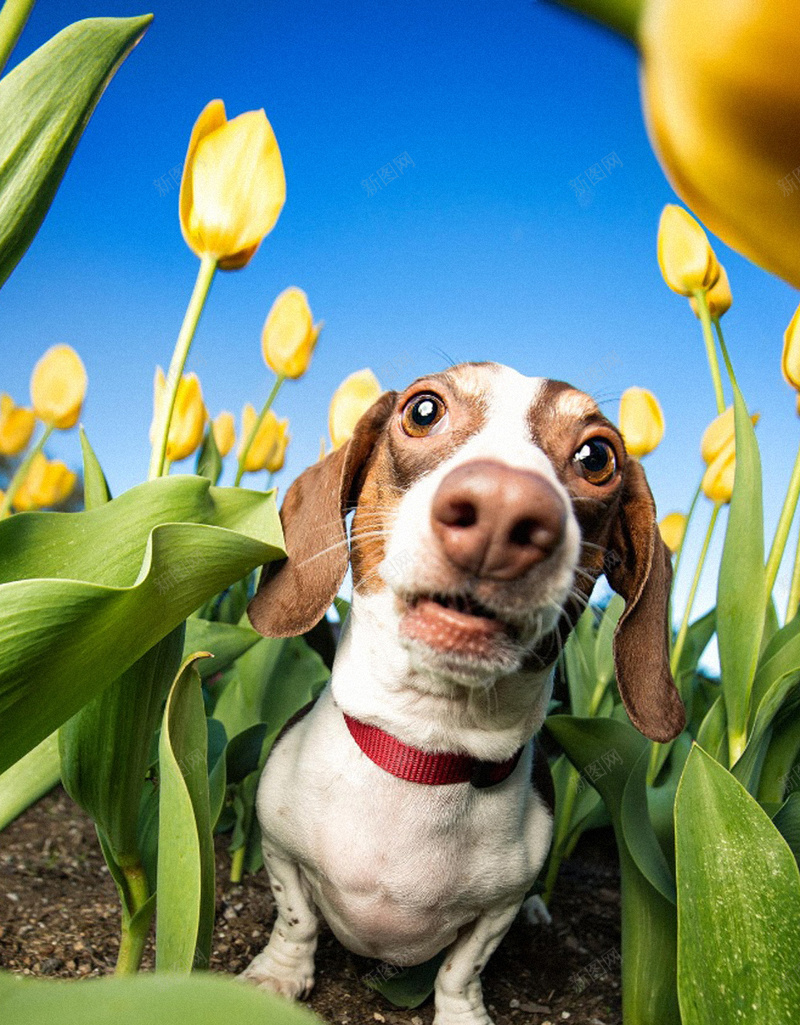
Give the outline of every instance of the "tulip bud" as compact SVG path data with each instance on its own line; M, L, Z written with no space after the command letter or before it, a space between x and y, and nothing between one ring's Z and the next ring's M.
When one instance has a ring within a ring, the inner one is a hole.
M701 456L706 464L710 465L725 448L734 444L735 434L734 406L729 406L726 410L712 421L706 429L701 440ZM754 426L760 418L760 413L751 415L751 420Z
M619 415L619 428L629 454L638 457L646 455L653 451L661 441L664 433L664 420L661 408L654 394L646 389L631 387L626 390L621 397Z
M360 417L369 409L380 396L383 391L374 373L369 369L364 369L348 376L337 388L332 398L329 410L329 430L334 450L338 448L350 438Z
M247 453L244 467L247 472L254 472L265 469L272 473L282 468L289 439L288 432L288 419L279 420L271 408L262 421ZM239 453L240 458L256 422L257 415L253 406L249 403L243 408L242 419L242 441Z
M194 372L182 377L179 383L170 424L166 455L168 462L177 462L191 455L202 442L207 416L199 380ZM166 398L166 382L162 368L157 367L154 383L154 413L150 431L150 441L154 443L159 412Z
M180 195L180 224L186 243L198 257L210 256L216 259L221 269L239 269L247 264L264 238L274 227L285 201L286 187L281 155L273 130L263 110L246 112L228 122L222 100L213 100L201 112L192 131L182 177Z
M720 263L719 267L720 271L717 281L706 293L706 301L712 318L721 318L731 307L733 300L728 277L724 267ZM689 300L696 317L700 317L699 308L696 298L692 295Z
M735 444L731 441L720 450L708 466L702 479L701 486L704 494L713 502L727 504L731 499L734 484L735 472Z
M262 334L262 350L265 363L277 374L296 380L306 372L323 323L314 324L306 293L297 287L292 286L284 290L275 300L265 322Z
M25 478L17 490L12 504L17 511L26 511L38 508L47 508L59 505L65 501L73 491L77 480L76 474L60 461L50 461L39 451L34 457Z
M783 376L790 385L800 392L800 306L798 306L784 334L784 344L782 358L782 368Z
M32 410L16 406L10 396L3 393L0 397L0 456L16 456L26 448L32 435L35 425L35 416Z
M69 429L78 422L87 387L87 376L82 361L74 349L67 345L58 345L49 349L35 365L30 382L31 399L35 414L46 424L59 429Z
M685 514L678 512L674 512L667 515L660 521L659 526L660 531L663 541L672 553L676 553L682 542L685 533L687 522L687 518Z
M235 424L233 415L229 412L223 410L215 419L212 423L212 429L215 443L220 456L224 458L228 454L235 444Z
M681 295L690 296L696 291L710 289L719 278L720 266L703 228L684 208L669 203L663 209L658 230L657 253L659 264L664 280L671 289Z

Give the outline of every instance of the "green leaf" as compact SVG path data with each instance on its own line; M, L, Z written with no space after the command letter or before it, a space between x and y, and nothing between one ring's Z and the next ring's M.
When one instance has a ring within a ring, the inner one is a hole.
M193 616L186 621L186 636L184 650L185 655L198 650L208 651L213 655L213 659L204 660L198 667L201 676L204 680L226 670L243 654L261 639L261 635L248 625L235 625L224 622L213 621Z
M240 625L246 613L247 606L251 597L250 582L250 574L232 584L217 600L216 607L212 619L231 625ZM275 492L268 492L269 495Z
M69 796L87 812L104 835L116 863L122 866L139 863L140 859L137 841L139 810L153 735L161 717L163 704L181 662L184 629L182 623L141 657L119 678L63 725L59 733L62 781Z
M764 649L753 684L748 729L748 741L744 752L733 768L734 775L751 794L758 791L758 779L771 737L771 727L786 701L796 692L800 683L800 618L796 618L776 633Z
M236 661L231 678L222 692L215 706L214 715L224 723L228 736L235 736L255 724L265 722L269 723L269 731L264 747L264 755L286 721L320 692L330 674L318 654L311 649L301 637L288 639L263 638Z
M60 775L60 764L57 733L53 733L0 775L0 831L42 796L48 792L58 783Z
M603 613L597 632L595 647L595 662L598 682L604 686L608 685L615 676L615 666L613 652L613 635L625 606L624 599L615 594L610 600Z
M800 775L792 770L800 754L800 718L793 709L784 708L776 718L775 723L771 730L771 737L761 769L757 797L760 803L782 803L788 785Z
M158 907L156 949L157 971L190 972L194 967L208 967L214 914L214 873L213 840L211 832L207 762L207 728L199 675L193 664L205 653L196 653L184 662L167 699L159 748L160 792L158 860Z
M580 617L577 624L564 645L563 655L570 700L570 708L575 716L583 717L591 715L591 699L597 682L594 667L594 637L590 633L593 629L594 612L589 607Z
M701 723L697 737L698 744L718 761L727 763L727 724L725 704L723 695L719 695L712 705Z
M796 618L773 635L763 652L753 684L749 721L749 730L751 734L771 723L785 699L800 679L800 618Z
M688 629L684 646L679 661L677 672L679 676L692 676L696 671L701 657L711 640L716 630L717 622L717 610L714 608L693 622Z
M261 563L283 556L281 532L273 497L240 489L217 489L198 476L174 476L142 484L100 508L80 513L22 513L0 523L0 773L17 760L122 674L205 600Z
M641 872L628 848L621 820L621 814L626 785L637 760L649 749L649 744L626 719L582 719L556 714L547 718L545 726L562 746L575 767L589 779L600 793L610 814L619 852L622 883L622 984L623 1020L634 1025L679 1025L675 977L676 965L676 912L674 906L660 894Z
M600 794L606 804L613 819L619 819L626 784L632 770L643 751L649 751L648 741L629 723L606 718L589 719L563 715L549 716L544 725L563 748L572 763Z
M86 510L94 509L104 505L111 500L111 493L105 476L98 460L81 425L79 431L83 462L84 505Z
M319 1025L320 1019L307 1010L280 997L219 975L199 974L189 977L144 974L130 977L109 977L75 984L24 978L0 972L0 1017L5 1025L109 1025L174 1025L178 1022L190 1022L194 1025L218 1025L223 1020L240 1025Z
M800 943L800 875L791 850L760 806L725 768L695 745L688 759L676 798L676 859L678 894L679 947L678 986L683 1025L717 1025L736 1022L745 1025L763 1025L764 1021L788 1025L795 1021L800 1000L800 975L797 970Z
M641 873L662 896L672 903L676 903L675 882L653 827L648 806L646 781L649 758L649 749L644 749L632 768L624 790L620 810L620 817L623 834L630 853Z
M780 832L795 857L796 862L800 863L800 793L796 792L790 794L786 801L778 810L772 819L773 823Z
M718 581L717 612L717 629L723 691L725 698L730 755L735 762L745 748L748 710L765 621L766 583L764 552L761 460L753 426L734 374L729 370L734 394L736 460L735 479Z
M50 206L78 142L99 99L120 64L146 31L153 15L133 18L98 18L77 22L59 33L0 80L0 124L4 127L0 139L0 286L4 283L34 238Z
M448 951L444 950L428 961L411 967L400 969L395 966L380 964L360 980L368 987L380 993L396 1006L407 1009L418 1008L433 992L436 977Z
M234 784L238 783L251 773L255 772L259 765L263 744L269 726L265 723L259 723L250 727L231 739L226 748L225 755L228 782Z
M195 472L199 475L208 478L214 486L218 483L223 467L223 462L216 444L212 427L210 423L207 427L201 447L198 453Z

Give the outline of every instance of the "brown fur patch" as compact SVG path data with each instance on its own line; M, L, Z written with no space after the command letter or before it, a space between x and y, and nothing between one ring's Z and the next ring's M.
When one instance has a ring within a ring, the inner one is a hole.
M387 536L400 500L415 482L451 456L484 425L487 413L485 386L480 377L471 373L479 365L483 376L490 365L465 364L456 368L419 379L398 396L393 413L363 472L359 501L353 523L351 557L354 587L364 594L376 593L385 585L377 571L385 557ZM400 418L402 411L410 399L422 392L434 392L444 401L450 418L447 429L441 433L418 438L409 437L402 428Z

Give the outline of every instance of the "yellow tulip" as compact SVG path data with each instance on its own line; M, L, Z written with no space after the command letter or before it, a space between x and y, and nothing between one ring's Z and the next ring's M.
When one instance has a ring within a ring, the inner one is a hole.
M180 224L186 243L198 257L210 256L216 259L220 268L229 270L241 268L249 262L263 239L274 227L285 201L286 187L281 155L273 130L263 110L246 112L228 122L223 101L214 99L204 108L194 125L183 170L180 194Z
M0 397L0 456L16 456L26 448L34 430L36 418L32 410L16 406L10 396L3 393Z
M207 416L199 380L194 372L181 377L178 388L169 431L167 446L166 457L169 462L177 462L191 455L202 442ZM165 399L166 382L162 367L157 367L154 383L154 413L150 431L150 441L154 442L158 414Z
M800 305L795 312L784 334L784 344L782 358L782 371L785 378L790 385L800 392Z
M381 395L383 391L374 373L369 369L364 369L348 376L337 388L331 400L329 411L329 429L333 448L337 449L350 438L359 419Z
M673 187L705 224L730 246L800 288L800 182L797 170L800 166L800 74L800 20L795 0L748 0L743 4L724 0L646 0L638 30L643 62L641 78L644 108L652 143Z
M720 263L719 268L720 273L716 283L706 292L706 301L712 318L721 318L731 307L733 300L728 277L724 267ZM693 296L688 300L696 316L700 316L697 300Z
M235 424L233 415L227 411L223 411L216 417L212 423L212 429L215 443L220 456L224 458L228 454L235 444Z
M685 514L678 512L674 512L667 515L660 521L659 526L660 531L663 541L673 554L676 553L682 542L685 533L687 522L687 518Z
M67 345L58 345L49 349L35 365L30 382L31 399L35 414L45 423L59 429L68 429L76 425L80 416L87 386L87 375L81 359L73 348Z
M15 494L13 501L14 508L19 511L27 511L32 509L53 507L59 505L67 499L75 487L77 476L61 461L50 461L39 451L34 457L25 478Z
M702 479L701 486L705 495L715 503L728 503L731 499L734 484L735 470L735 444L731 441L723 447L709 464Z
M245 471L253 472L265 469L272 473L276 472L282 468L288 443L290 439L288 433L288 419L279 420L271 408L264 418L248 451L245 462ZM239 454L240 458L256 422L257 415L253 406L247 403L242 411L242 440Z
M306 372L323 323L314 324L306 293L297 287L292 286L284 290L275 300L265 322L262 334L262 352L266 364L277 374L296 380Z
M685 296L691 296L695 291L709 289L719 279L720 267L706 234L700 224L683 208L669 203L663 209L659 224L657 244L658 263L664 280L673 291Z
M734 406L729 406L726 410L712 421L706 429L701 440L701 456L707 465L714 461L723 449L733 442L735 436L734 413Z
M654 394L646 389L631 386L624 392L620 400L619 419L619 428L625 442L626 449L630 455L640 457L648 454L656 448L662 439L664 432L664 419L662 410Z
M726 410L712 421L706 429L701 440L701 456L707 465L711 464L720 454L727 447L734 444L735 434L734 407L730 405ZM760 418L760 413L751 415L751 420L754 426Z
M800 117L800 20L795 0L568 0L558 0L566 7L580 10L637 42L642 55L641 83L643 107L652 145L674 189L710 230L741 253L800 288L800 133L797 128Z

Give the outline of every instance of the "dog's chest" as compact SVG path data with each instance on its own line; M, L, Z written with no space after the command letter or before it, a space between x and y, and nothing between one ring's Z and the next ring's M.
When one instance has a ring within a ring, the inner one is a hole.
M549 843L550 819L529 785L530 755L525 754L513 776L501 786L479 791L467 784L428 786L400 781L368 761L355 745L327 692L314 713L289 732L270 758L259 789L258 814L267 845L300 863L316 903L341 941L357 952L402 964L426 959L453 940L459 928L475 918L476 909L519 897L531 883Z

